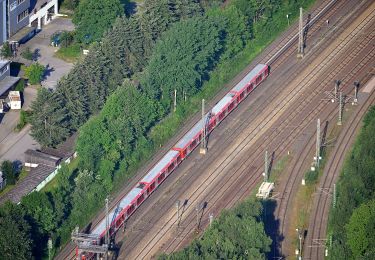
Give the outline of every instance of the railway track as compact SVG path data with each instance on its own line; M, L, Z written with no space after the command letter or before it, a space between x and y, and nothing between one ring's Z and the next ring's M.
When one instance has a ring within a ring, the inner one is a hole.
M286 37L285 36L284 41L288 41L290 40ZM268 56L269 56L272 54L270 53ZM294 51L289 51L292 52ZM117 203L112 203L115 204ZM336 8L338 8L337 6ZM273 53L272 55L274 55ZM322 23L322 22L321 21L321 23ZM125 194L125 193L124 192L124 194ZM95 224L94 225L95 227ZM65 258L64 257L64 259L65 259Z
M208 180L204 180L207 182L211 181L207 179ZM219 190L224 190L222 189L221 189ZM139 256L138 256L136 257L141 257ZM171 218L173 218L172 216ZM286 121L287 121L287 120L286 119ZM232 176L232 175L231 174L231 176Z
M319 185L319 189L322 192L318 192L314 201L313 213L311 215L309 228L303 252L304 259L324 259L324 257L326 246L326 232L328 220L328 215L332 199L333 185L337 179L343 164L346 155L349 151L358 130L361 124L364 115L370 106L375 104L375 93L373 90L367 101L362 103L350 120L346 125L339 137L337 141L337 145L334 150L332 155L327 163L327 166L324 170L323 177Z
M285 234L285 230L286 226L285 222L288 208L290 211L291 198L292 198L296 188L299 184L299 182L296 182L297 176L307 168L305 161L312 161L306 158L311 157L311 151L314 147L314 139L313 137L308 145L308 149L305 149L300 157L296 158L296 162L294 164L290 174L285 185L279 193L285 194L285 196L277 208L276 213L276 217L280 222L280 226L281 234ZM355 59L357 51L364 48L366 44L370 46L369 55L354 68L348 71L346 76L343 79L343 85L355 80L354 75L357 75L361 68L365 65L371 63L375 54L375 49L372 47L371 49L371 43L374 39L374 32L373 32L355 47L356 48L348 55L344 61L340 62L340 67L344 67L347 63L349 59ZM372 12L354 31L351 35L359 33L360 29L369 24L369 23L373 24L374 20L374 12Z

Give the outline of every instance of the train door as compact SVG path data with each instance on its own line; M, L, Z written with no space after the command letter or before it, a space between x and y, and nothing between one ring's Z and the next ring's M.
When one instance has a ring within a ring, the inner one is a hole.
M235 104L235 100L233 100L228 107L228 112L229 112L234 108Z
M240 103L244 96L244 91L240 92L242 93L237 97L237 102Z
M254 84L252 83L251 82L247 88L247 93L250 93L253 89Z
M134 204L131 204L128 209L127 211L127 215L130 216L134 210L135 209Z
M158 180L158 184L159 184L164 180L165 176L165 172L163 172L163 173L159 175Z
M150 192L151 194L152 192L155 188L155 182L156 181L152 182L150 186L149 186L147 190L149 196Z
M144 200L144 193L142 193L141 196L138 197L137 202L137 206L139 206Z

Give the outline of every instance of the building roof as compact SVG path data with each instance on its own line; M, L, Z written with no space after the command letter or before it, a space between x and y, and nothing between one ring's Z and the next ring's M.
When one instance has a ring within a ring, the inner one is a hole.
M27 35L36 29L37 28L33 27L26 26L21 29L15 34L8 39L9 42L19 42L23 40Z
M0 96L1 96L5 93L19 81L21 79L18 77L6 76L4 79L0 80Z
M25 178L18 182L16 186L10 191L0 198L0 204L4 203L5 201L9 200L15 203L16 203L20 202L22 197L28 194L32 191L44 180L57 168L44 165L39 165L38 167L34 168L31 169L29 173Z
M171 150L154 166L140 182L150 183L163 169L164 168L169 165L172 160L177 156L179 155L179 152L177 151Z
M57 164L57 163L61 158L48 154L38 151L29 149L24 153L25 155L25 162L30 163L39 163L43 164L48 163ZM29 161L30 160L32 161Z
M57 146L57 148L55 148L45 147L41 149L41 152L45 153L58 157L63 158L67 158L73 155L75 151L74 149L75 147L75 143L78 136L78 133L76 132L62 143Z

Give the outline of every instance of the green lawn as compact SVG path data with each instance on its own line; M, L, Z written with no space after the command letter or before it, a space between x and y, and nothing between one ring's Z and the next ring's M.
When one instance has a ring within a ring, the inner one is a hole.
M55 54L56 57L61 59L67 62L72 63L76 62L80 56L81 54L80 44L74 44L73 45L66 47L61 47Z

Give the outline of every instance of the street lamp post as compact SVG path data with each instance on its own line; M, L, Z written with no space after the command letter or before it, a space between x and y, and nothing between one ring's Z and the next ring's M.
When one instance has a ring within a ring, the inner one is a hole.
M286 14L286 16L288 23L288 27L290 25L289 18L289 14Z

